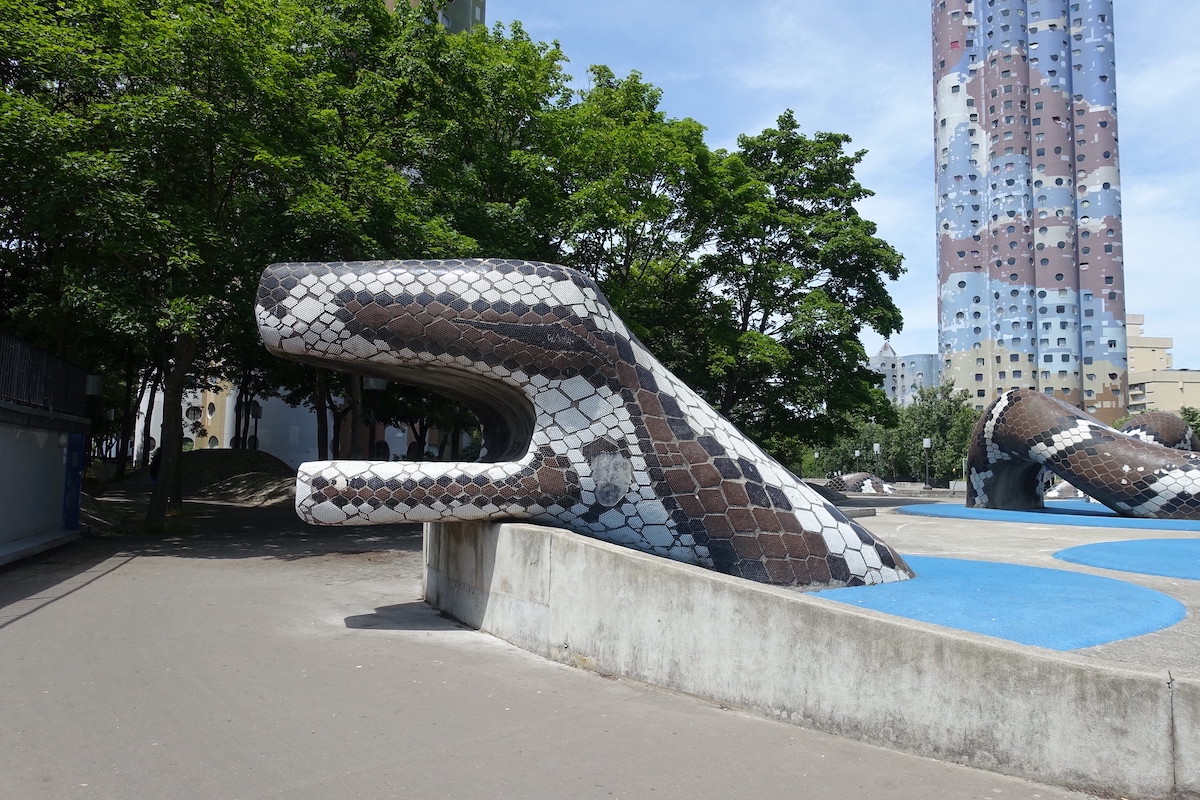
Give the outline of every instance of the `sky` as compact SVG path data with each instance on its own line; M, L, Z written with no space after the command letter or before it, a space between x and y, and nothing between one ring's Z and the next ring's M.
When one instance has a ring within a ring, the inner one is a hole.
M904 255L907 273L888 287L905 318L904 329L890 340L899 355L935 352L937 343L930 4L928 0L641 0L487 0L488 23L520 21L533 40L559 43L579 87L590 64L605 64L621 77L635 70L663 91L660 107L671 118L693 118L706 127L709 147L734 149L739 133L756 134L771 126L783 111L793 108L805 134L828 131L850 134L853 148L868 150L856 176L876 195L860 204L860 212L878 225L878 234ZM1197 251L1188 251L1200 210L1200 49L1193 43L1200 26L1200 3L1171 0L1114 0L1114 12L1127 312L1145 314L1147 336L1174 337L1174 367L1200 369L1200 320ZM862 341L873 356L883 339L868 333Z

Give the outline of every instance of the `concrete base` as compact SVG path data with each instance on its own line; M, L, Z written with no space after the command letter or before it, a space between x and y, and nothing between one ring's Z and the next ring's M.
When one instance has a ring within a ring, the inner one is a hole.
M69 531L61 530L0 543L0 565L7 564L68 543L79 539L81 535L80 531Z
M1097 793L1144 798L1200 798L1200 679L1119 667L844 606L817 596L741 580L549 528L520 524L432 523L425 525L425 599L464 622L552 660L660 686L787 721L934 758Z
M866 507L841 506L837 509L842 512L847 517L853 519L876 516L876 508Z

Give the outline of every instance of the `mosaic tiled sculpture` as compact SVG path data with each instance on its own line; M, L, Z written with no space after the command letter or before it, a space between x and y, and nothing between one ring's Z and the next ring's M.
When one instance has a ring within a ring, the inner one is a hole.
M1002 395L988 408L974 429L968 459L967 506L1007 509L1043 508L1041 470L1047 469L1123 516L1169 519L1200 519L1200 455L1146 440L1161 436L1160 441L1191 442L1191 431L1141 432L1135 436L1112 429L1084 412L1061 401L1030 390L1012 390Z
M857 472L833 477L828 483L829 488L839 492L886 494L891 494L895 491L894 487L873 474L864 472Z
M332 525L519 518L556 526L647 552L762 582L817 588L901 580L913 574L893 550L835 509L755 446L663 367L632 336L591 281L571 269L536 262L491 260L278 264L263 274L256 307L261 337L271 352L307 363L366 374L431 389L471 407L485 428L481 462L317 462L302 464L297 477L297 513L311 523Z
M1200 438L1184 420L1168 412L1154 411L1136 416L1127 421L1119 430L1124 433L1144 441L1158 444L1169 448L1200 453Z

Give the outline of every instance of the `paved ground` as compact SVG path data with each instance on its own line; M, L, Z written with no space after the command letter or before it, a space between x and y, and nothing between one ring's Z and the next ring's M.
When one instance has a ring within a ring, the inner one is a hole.
M740 798L777 796L859 798L1083 798L1087 796L875 748L728 710L677 695L556 665L441 618L419 600L420 542L415 529L306 529L285 509L247 509L211 503L189 505L191 532L169 538L90 539L0 571L0 796L22 800L70 798L192 800L375 798ZM939 549L940 534L918 518L878 517L905 540ZM1027 555L1031 543L1014 536L1011 549Z

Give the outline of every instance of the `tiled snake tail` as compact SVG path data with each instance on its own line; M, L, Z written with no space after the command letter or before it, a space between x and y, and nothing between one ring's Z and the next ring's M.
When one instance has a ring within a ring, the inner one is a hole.
M1151 411L1131 418L1120 428L1121 432L1142 440L1175 449L1200 453L1200 439L1190 425L1178 416L1165 411Z
M1200 455L1145 440L1160 436L1182 442L1184 435L1176 429L1152 435L1144 431L1140 437L1117 431L1084 412L1061 401L1031 390L1015 390L1004 393L987 409L975 427L968 457L967 506L1006 509L1043 508L1041 469L1048 470L1123 516L1169 519L1200 519Z

